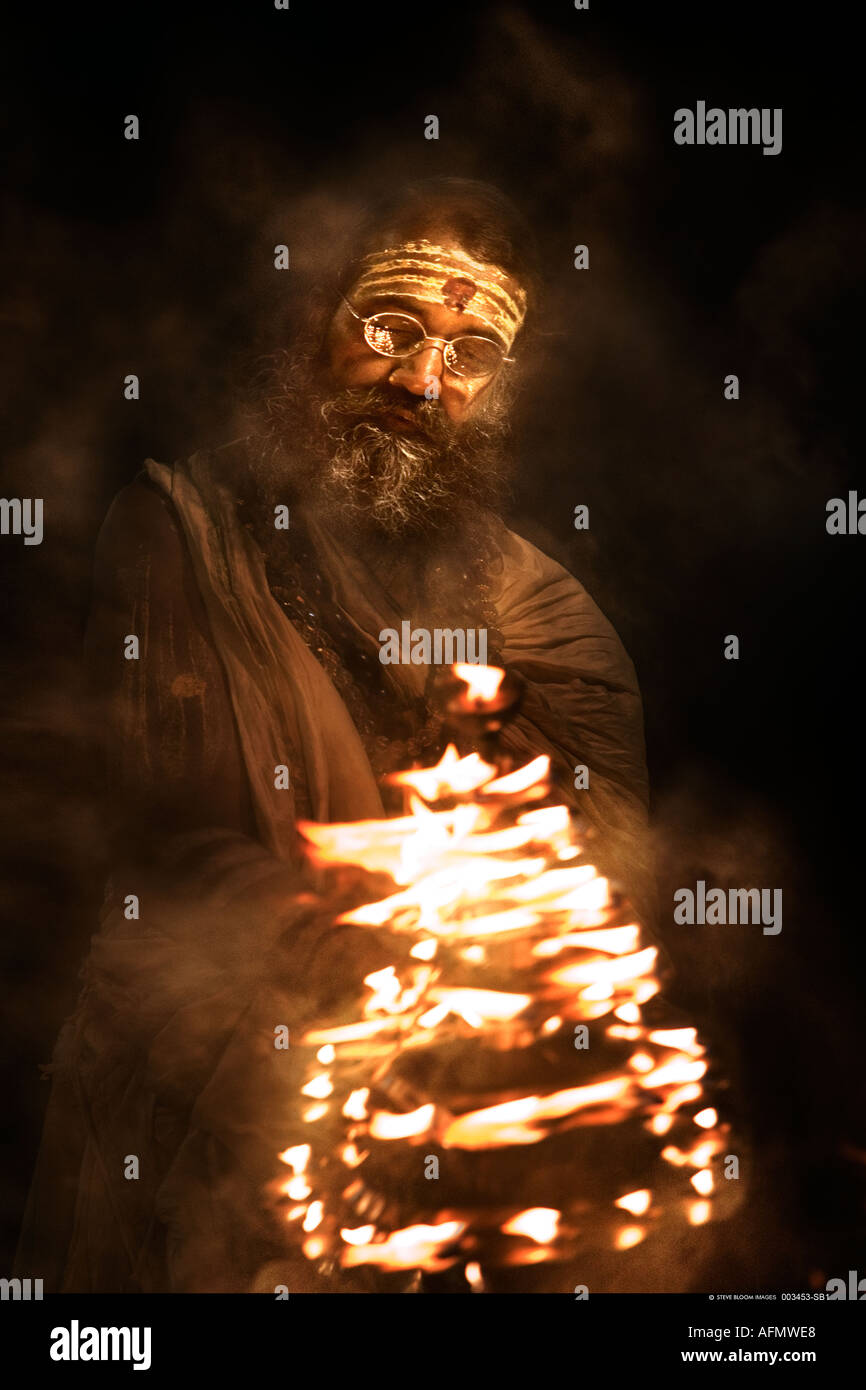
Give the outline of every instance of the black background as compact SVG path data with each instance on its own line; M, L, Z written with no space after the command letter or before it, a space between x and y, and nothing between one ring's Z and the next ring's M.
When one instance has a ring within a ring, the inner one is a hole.
M841 4L797 9L782 4L530 6L333 6L293 1L288 13L258 3L52 8L13 17L3 59L5 167L11 194L3 236L4 495L45 498L45 539L40 548L1 538L8 726L4 823L7 1174L0 1192L5 1267L10 1261L46 1098L37 1071L77 993L76 968L96 923L102 861L74 719L77 663L95 535L110 499L149 455L166 460L229 438L238 357L287 336L324 259L366 199L410 178L445 172L490 180L517 199L541 243L550 337L519 399L512 525L575 572L616 625L637 667L644 695L663 903L698 876L723 885L783 888L784 930L774 938L755 927L675 927L667 910L661 926L678 971L675 992L709 1036L754 1145L749 1211L721 1240L710 1286L796 1288L854 1266L864 1233L862 798L864 767L860 713L862 537L827 536L825 502L860 485L859 343L863 308L859 49ZM673 111L702 99L709 105L783 107L783 151L674 145ZM291 246L292 271L273 271L273 245ZM126 373L141 375L142 400L122 399ZM589 244L590 271L573 270L574 244ZM590 532L573 531L573 509L590 505ZM722 659L726 634L740 636L740 661ZM723 378L738 373L740 401L723 400ZM140 141L122 139L128 112L141 118ZM440 140L424 140L424 116L439 116Z

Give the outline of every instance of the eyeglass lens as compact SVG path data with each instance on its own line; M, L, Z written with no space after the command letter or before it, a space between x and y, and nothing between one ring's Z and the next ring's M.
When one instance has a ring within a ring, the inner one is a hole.
M397 357L407 356L424 342L425 336L422 326L410 317L395 313L381 313L367 320L364 331L366 342L376 351L385 355ZM446 365L460 374L470 376L491 374L501 363L503 354L496 344L481 337L467 335L451 341L445 350Z

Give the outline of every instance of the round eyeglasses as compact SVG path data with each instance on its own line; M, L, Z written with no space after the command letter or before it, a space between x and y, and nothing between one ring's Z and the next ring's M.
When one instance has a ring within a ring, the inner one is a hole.
M440 346L446 367L460 377L473 378L489 376L501 365L516 360L507 356L498 342L480 335L467 334L448 339L428 335L423 324L410 314L388 311L362 317L345 298L341 296L349 311L363 326L364 338L370 348L381 355L394 358L403 358L415 354L428 344Z

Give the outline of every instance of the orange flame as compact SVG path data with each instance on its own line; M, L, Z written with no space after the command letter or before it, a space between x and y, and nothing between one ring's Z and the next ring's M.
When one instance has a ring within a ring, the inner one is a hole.
M467 685L467 696L474 701L490 701L496 696L506 673L499 667L459 663L453 666L454 674Z
M373 1264L389 1270L440 1270L462 1261L470 1287L481 1290L488 1238L507 1264L532 1264L571 1247L583 1223L577 1183L574 1209L512 1207L496 1214L412 1211L430 1218L396 1224L402 1192L385 1203L358 1178L376 1168L370 1153L423 1144L472 1153L540 1144L565 1129L633 1122L658 1139L657 1161L682 1171L678 1218L696 1226L710 1219L716 1183L712 1166L723 1149L716 1110L701 1101L707 1062L695 1028L645 1027L641 1006L658 993L657 955L591 862L566 806L530 806L548 797L550 761L543 755L503 776L476 754L461 758L451 745L435 766L396 773L389 780L405 789L410 814L384 821L301 825L311 861L318 866L346 864L389 877L394 891L343 914L339 920L387 934L395 945L394 962L367 975L357 1014L308 1029L301 1042L315 1052L300 1089L307 1105L299 1114L313 1141L291 1147L279 1155L294 1173L280 1188L306 1235L302 1250L312 1260L326 1253L345 1267ZM595 1023L610 1068L591 1084L523 1086L524 1093L463 1094L458 1075L434 1096L392 1077L392 1064L405 1052L454 1042L500 1050L561 1045L574 1023ZM666 1183L677 1177L668 1171L661 1183L609 1198L615 1208L647 1223L605 1226L605 1241L622 1251L650 1235L668 1203ZM492 700L505 675L499 668L455 667L470 700ZM334 1160L343 1178L327 1178ZM350 1186L342 1190L347 1168L355 1172Z

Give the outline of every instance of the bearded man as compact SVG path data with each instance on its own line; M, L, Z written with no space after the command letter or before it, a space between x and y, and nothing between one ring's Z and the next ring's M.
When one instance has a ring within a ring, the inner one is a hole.
M616 635L582 587L563 569L505 526L500 514L508 475L504 448L514 367L536 285L527 235L518 215L496 191L468 181L441 180L413 186L373 218L338 286L293 353L275 359L253 420L235 444L168 466L152 461L114 501L99 537L87 647L111 828L112 871L78 1009L65 1026L54 1054L52 1096L16 1268L60 1291L246 1291L281 1244L260 1197L283 1141L292 1063L274 1045L274 1030L325 1009L383 960L369 932L332 923L338 909L310 893L295 827L300 818L341 821L384 815L384 773L436 760L447 739L432 696L433 666L382 663L382 634L402 627L485 633L488 662L519 673L525 685L520 711L503 733L503 747L518 763L548 753L561 792L595 831L598 866L620 881L647 920L650 877L643 840L647 795L640 698L634 671ZM588 785L576 788L576 765L588 767Z

